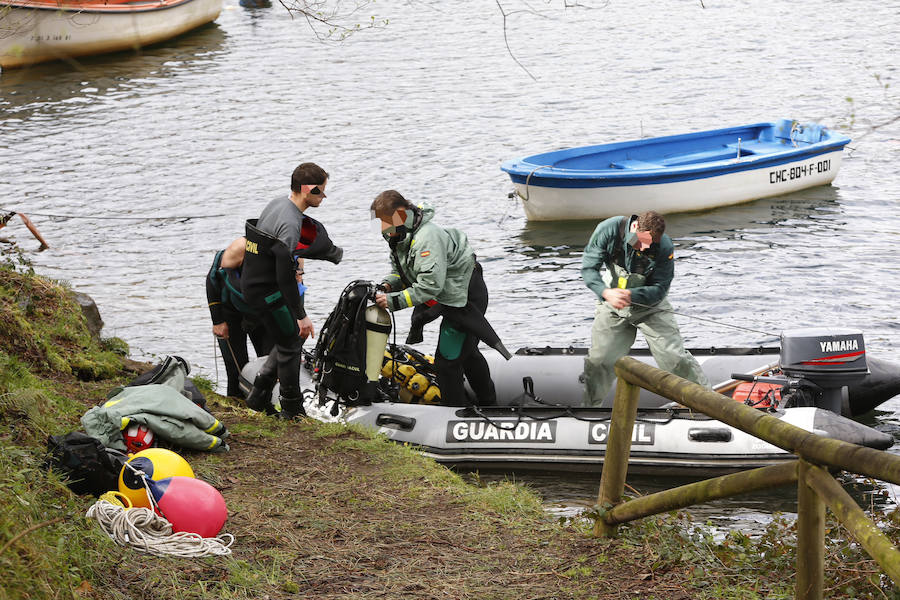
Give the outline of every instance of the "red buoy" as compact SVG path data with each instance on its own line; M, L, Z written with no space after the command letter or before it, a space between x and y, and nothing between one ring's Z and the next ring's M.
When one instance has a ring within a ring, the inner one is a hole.
M215 537L222 528L227 518L227 508L223 497L217 489L205 481L189 477L174 476L156 481L147 481L162 514L171 524L174 532L188 532L198 534L202 537Z

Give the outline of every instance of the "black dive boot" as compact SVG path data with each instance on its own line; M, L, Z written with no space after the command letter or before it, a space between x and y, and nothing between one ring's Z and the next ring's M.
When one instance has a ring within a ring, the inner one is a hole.
M289 398L288 397L280 396L281 411L278 415L279 418L287 420L299 419L307 415L306 414L303 404L303 395Z
M271 402L272 394L272 389L275 383L275 379L261 375L257 375L245 401L248 408L260 412L264 411L268 414L275 414L276 412Z

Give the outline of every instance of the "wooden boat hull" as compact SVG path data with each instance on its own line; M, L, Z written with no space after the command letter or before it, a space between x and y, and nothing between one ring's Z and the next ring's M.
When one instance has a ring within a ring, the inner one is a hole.
M851 140L815 125L803 126L817 133L807 142L797 138L803 134L791 134L791 121L782 120L776 123L764 123L743 127L557 151L506 162L500 167L509 174L529 220L540 221L594 219L653 210L664 214L711 209L789 193L815 186L829 184L835 179L842 162L842 148Z
M221 11L223 0L169 0L102 5L88 4L59 4L28 0L14 3L0 2L0 67L6 69L55 60L134 49L167 40L215 20Z

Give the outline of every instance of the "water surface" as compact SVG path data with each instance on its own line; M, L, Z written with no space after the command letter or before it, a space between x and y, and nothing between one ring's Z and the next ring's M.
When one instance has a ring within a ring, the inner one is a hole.
M279 5L248 10L229 0L217 22L169 43L141 51L0 74L0 206L29 213L53 249L30 256L39 270L95 297L106 323L104 334L125 338L139 359L179 353L201 374L224 384L224 368L216 359L202 282L215 251L227 245L272 197L287 193L290 173L299 162L313 159L331 173L328 200L315 213L346 252L342 265L307 264L308 311L320 327L345 283L357 278L377 279L386 273L387 248L369 220L369 202L388 187L437 208L436 222L465 230L483 265L491 296L490 318L510 349L525 345L588 345L593 298L580 279L581 250L596 223L529 224L508 193L513 188L498 166L505 159L547 150L786 118L821 122L853 137L834 185L702 213L669 216L668 231L676 243L677 273L669 298L677 311L705 319L678 317L687 345L757 345L789 327L840 326L862 329L871 353L900 362L897 298L900 293L900 186L897 75L897 2L725 2L610 2L588 11L549 3L545 17L523 12L508 17L509 48L536 79L517 66L505 48L502 15L492 2L420 3L380 1L372 9L391 20L388 28L358 34L343 44L322 43ZM877 426L896 432L898 401L891 401ZM22 227L3 231L27 249L37 246ZM432 347L436 333L429 330L424 347Z

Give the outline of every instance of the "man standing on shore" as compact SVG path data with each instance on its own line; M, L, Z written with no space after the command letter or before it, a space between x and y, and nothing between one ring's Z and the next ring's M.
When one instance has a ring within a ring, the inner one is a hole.
M674 274L674 244L665 232L665 220L657 212L648 211L640 215L611 217L598 224L585 248L582 263L582 276L585 283L598 297L592 329L592 344L585 362L586 394L588 403L597 407L603 402L615 379L614 363L627 354L635 340L637 330L641 331L659 368L709 388L709 381L694 357L684 347L680 332L666 297Z
M272 201L264 209L259 219L248 220L246 224L246 248L242 277L242 289L246 301L259 315L274 345L266 361L259 371L246 401L249 408L260 411L269 410L272 390L277 379L280 384L281 418L294 418L305 414L299 382L299 372L303 340L314 335L314 327L304 308L304 298L298 285L298 276L302 276L301 258L321 258L337 264L341 260L342 251L331 243L322 225L304 214L310 208L318 207L326 197L325 191L328 181L328 173L314 163L302 163L292 173L290 195Z

